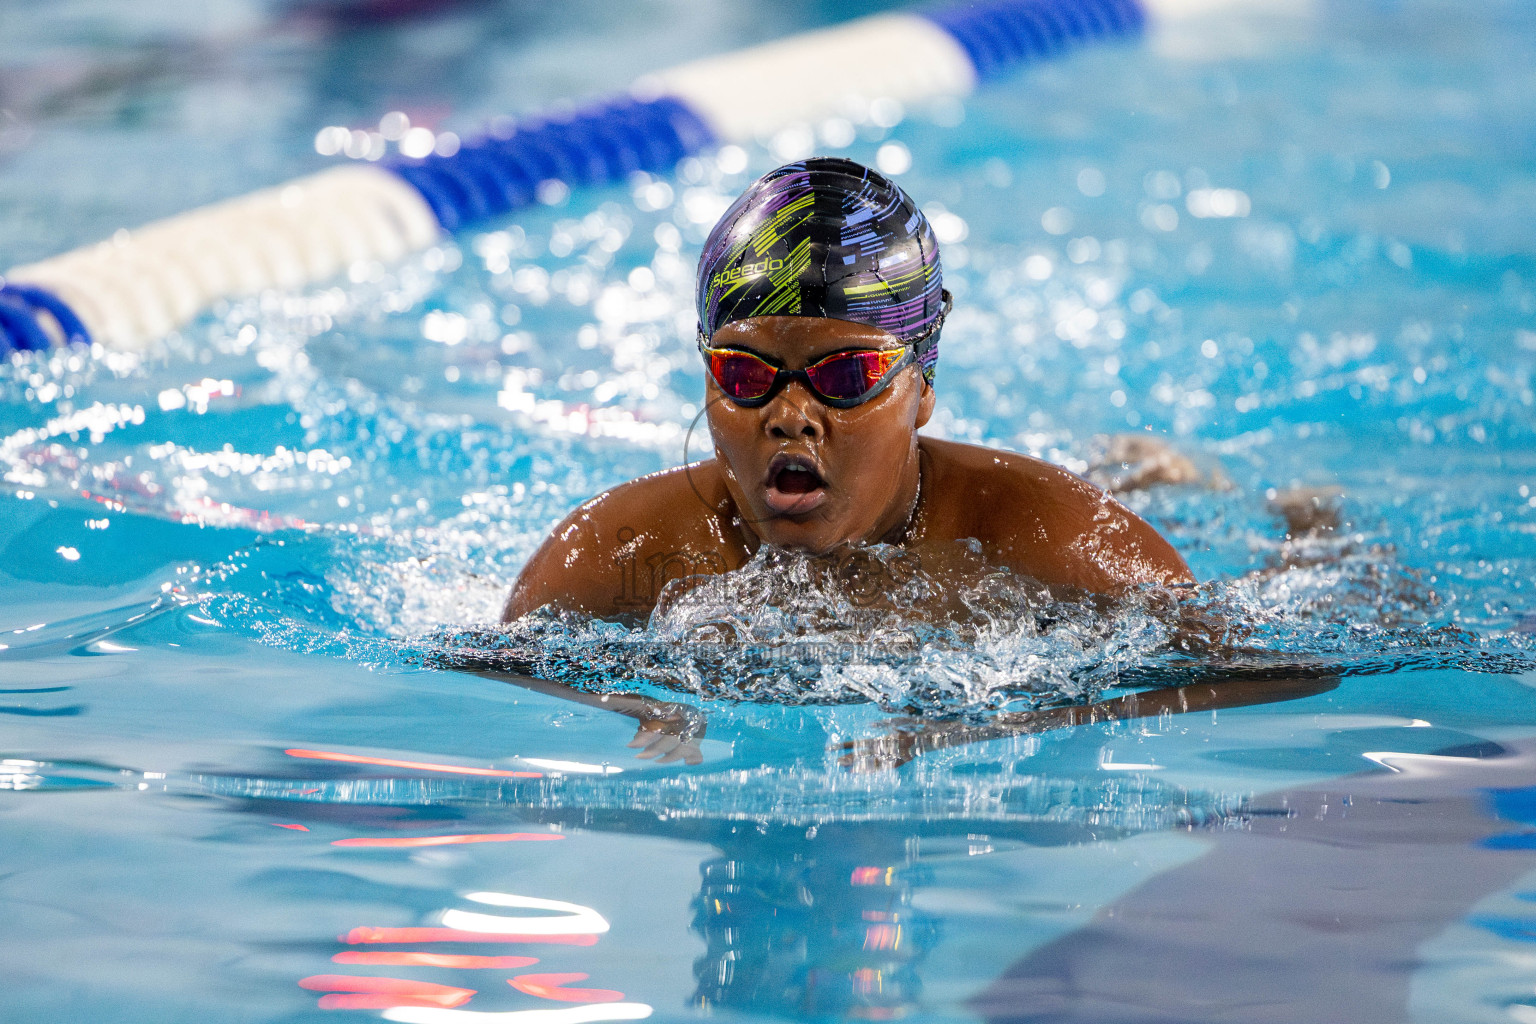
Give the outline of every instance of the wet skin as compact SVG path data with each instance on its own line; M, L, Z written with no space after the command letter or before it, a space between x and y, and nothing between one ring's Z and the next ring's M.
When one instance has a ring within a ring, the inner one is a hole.
M1028 456L918 436L934 410L935 396L915 364L905 367L877 397L847 410L826 406L799 380L791 381L763 406L748 409L729 400L707 376L708 419L716 458L633 480L585 502L558 525L522 571L505 605L505 621L547 605L606 618L644 620L662 583L675 576L727 572L744 565L763 543L825 554L875 542L897 544L918 555L925 565L943 563L958 541L975 538L992 561L1049 585L1114 596L1142 583L1177 584L1193 582L1183 559L1153 528L1097 487L1065 470ZM770 316L733 322L715 333L713 347L746 349L784 367L796 370L843 349L896 347L900 340L876 327L825 318Z

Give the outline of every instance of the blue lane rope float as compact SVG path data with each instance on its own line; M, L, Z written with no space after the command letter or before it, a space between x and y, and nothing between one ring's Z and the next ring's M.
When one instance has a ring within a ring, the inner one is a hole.
M645 100L623 97L587 107L569 116L520 124L510 133L494 134L463 144L455 154L417 159L398 157L382 165L416 187L445 231L452 232L479 221L535 204L538 186L549 179L583 187L621 181L636 171L667 172L683 157L703 150L716 141L708 126L684 103L669 96Z
M1146 14L1136 0L1081 0L1077 3L1020 2L1016 0L992 0L929 13L928 17L959 41L974 68L978 82L987 83L1005 76L1023 62L1051 57L1074 45L1098 38L1139 32L1145 24Z
M53 347L55 343L68 344L89 344L90 335L84 325L69 307L56 296L42 288L20 284L0 283L0 341L8 341L12 348L41 350Z
M0 293L0 327L13 347L20 350L40 350L50 348L52 343L36 317L36 311L29 305L19 301L12 294Z
M1023 65L1096 40L1137 34L1150 22L1257 0L979 0L923 13L878 15L661 71L638 80L627 94L597 102L566 115L531 119L466 142L454 153L338 167L115 235L112 240L8 271L0 281L0 353L96 342L117 349L139 349L179 327L219 300L275 288L292 289L329 279L359 260L394 261L436 243L443 235L531 206L550 181L577 188L621 181L637 171L668 173L680 159L718 145L763 139L786 127L836 117L852 102L888 98L904 103L963 96Z

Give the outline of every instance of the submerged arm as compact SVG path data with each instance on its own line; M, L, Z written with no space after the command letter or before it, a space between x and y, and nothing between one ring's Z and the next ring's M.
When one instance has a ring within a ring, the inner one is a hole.
M922 754L936 750L1012 736L1099 723L1161 716L1165 713L1184 713L1273 703L1316 695L1338 687L1338 676L1239 678L1145 691L1085 705L1065 706L1032 711L1001 714L985 725L975 726L959 723L916 720L901 724L890 735L842 743L840 764L858 769L874 770L897 767Z
M645 759L656 758L660 764L681 760L690 765L702 763L703 756L698 744L706 732L705 715L692 705L658 700L634 693L599 694L582 691L561 683L503 670L479 667L470 670L478 675L509 683L549 696L631 717L639 723L635 736L627 745L641 749L636 756Z

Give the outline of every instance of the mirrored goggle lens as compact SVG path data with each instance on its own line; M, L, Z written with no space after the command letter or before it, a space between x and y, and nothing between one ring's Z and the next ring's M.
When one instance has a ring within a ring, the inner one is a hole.
M904 349L890 349L837 353L807 368L806 373L815 389L828 399L847 400L861 397L877 386L887 373L902 357Z
M737 352L712 352L710 356L710 370L721 390L729 397L739 400L750 400L762 397L771 389L777 372L774 367L747 353Z

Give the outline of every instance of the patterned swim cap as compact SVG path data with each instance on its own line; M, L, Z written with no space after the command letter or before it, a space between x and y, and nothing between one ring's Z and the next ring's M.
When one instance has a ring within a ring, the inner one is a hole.
M937 330L946 307L937 242L927 220L915 204L897 185L875 171L848 159L819 157L780 166L751 184L713 228L703 248L698 271L697 299L700 330L706 339L728 323L757 316L780 315L836 318L881 328L909 343L918 341L917 357L924 376L931 384L937 359Z

